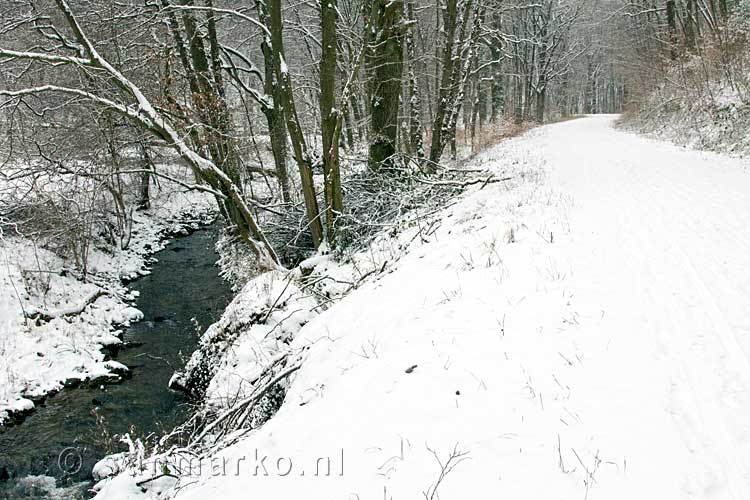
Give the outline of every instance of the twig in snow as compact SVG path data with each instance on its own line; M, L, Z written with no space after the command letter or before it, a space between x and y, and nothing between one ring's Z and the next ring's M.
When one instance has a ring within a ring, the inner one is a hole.
M443 180L435 181L422 178L415 176L414 178L419 182L433 186L449 186L461 188L465 188L471 185L482 183L482 188L488 184L493 183L505 182L513 179L513 177L495 178L493 174L484 179L480 178L465 181Z
M170 473L163 473L152 477L145 480L140 481L136 483L136 486L141 487L146 484L150 482L154 481L163 477L169 477L177 479L179 479L179 477L174 475Z
M592 485L596 482L594 476L596 473L601 462L598 455L598 450L594 457L594 466L593 470L589 470L583 462L580 457L577 453L575 449L571 448L574 454L583 468L586 473L584 480L585 491L584 500L587 500L588 494L590 489Z
M292 281L294 277L290 272L289 278L286 284L281 292L277 297L271 306L268 311L259 323L265 323L274 310L277 304L286 291Z
M572 361L571 361L565 356L560 352L558 352L559 356L570 366L574 366L573 365Z
M463 452L458 449L458 444L456 444L445 463L441 461L436 451L427 446L427 448L435 458L440 468L440 472L437 479L423 494L425 500L433 500L438 498L437 492L439 487L449 473L462 462L468 459L468 452Z
M560 436L558 433L557 440L557 447L559 460L558 463L560 469L563 473L568 474L576 469L574 469L571 471L566 470L561 452L561 441Z

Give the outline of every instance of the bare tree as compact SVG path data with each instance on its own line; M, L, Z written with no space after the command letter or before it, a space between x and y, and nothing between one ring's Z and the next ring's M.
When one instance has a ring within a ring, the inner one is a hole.
M55 35L50 38L54 41L42 51L20 51L0 49L0 58L21 60L48 65L54 77L54 68L69 67L80 73L82 77L80 86L64 86L50 83L15 89L1 89L0 94L19 101L49 93L63 94L90 102L127 118L140 127L150 132L175 150L184 161L191 167L198 178L207 185L204 189L211 191L223 205L225 212L237 229L238 233L254 252L261 267L272 268L278 264L278 258L258 226L241 189L233 179L236 175L230 162L227 172L216 165L213 161L202 156L188 145L168 119L153 106L151 102L136 85L103 56L89 38L78 19L66 0L56 0L56 5L73 39L62 35L64 28L52 25ZM101 90L92 90L84 83L92 77L97 79ZM18 21L23 25L32 22L30 14Z

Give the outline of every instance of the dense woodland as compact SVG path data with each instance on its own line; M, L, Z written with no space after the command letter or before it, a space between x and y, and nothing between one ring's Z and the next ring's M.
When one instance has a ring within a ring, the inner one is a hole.
M3 192L0 217L1 229L37 237L71 257L85 270L86 249L93 237L104 238L111 246L128 247L131 211L149 207L151 191L166 183L211 193L235 237L252 252L260 270L292 265L319 247L340 248L361 242L383 218L393 218L431 194L418 188L473 183L451 169L452 160L530 125L582 113L650 112L642 103L657 90L670 85L692 98L715 97L716 81L725 82L747 101L750 96L745 48L749 5L737 0L334 0L328 2L187 0L104 1L100 0L0 0L0 115Z

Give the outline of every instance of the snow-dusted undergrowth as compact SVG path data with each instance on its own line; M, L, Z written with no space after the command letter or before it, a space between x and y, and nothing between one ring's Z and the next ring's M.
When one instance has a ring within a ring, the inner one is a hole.
M649 81L646 85L657 83L647 94L634 100L622 121L627 128L696 149L731 154L735 156L746 157L750 152L750 134L746 133L750 126L750 84L746 67L750 63L749 42L747 36L750 23L747 16L737 14L722 33L723 43L707 42L698 53L685 53L676 61L671 62L665 78Z
M650 95L637 113L626 118L623 122L626 127L645 133L654 137L664 139L696 149L727 153L743 157L750 153L750 135L746 132L750 127L750 105L735 91L722 82L710 82L711 96L697 96L691 92L686 92L684 88L675 89L665 85Z
M209 222L215 217L215 203L209 195L166 187L152 195L152 209L133 212L132 237L128 249L122 250L92 246L89 257L87 278L82 281L70 262L26 238L6 231L0 243L0 374L0 424L12 415L33 409L35 400L60 389L66 383L102 377L114 377L127 370L122 364L106 360L102 347L121 343L119 328L141 318L141 313L131 305L136 296L122 282L148 273L150 264L155 260L149 256L166 246L169 235L180 234Z

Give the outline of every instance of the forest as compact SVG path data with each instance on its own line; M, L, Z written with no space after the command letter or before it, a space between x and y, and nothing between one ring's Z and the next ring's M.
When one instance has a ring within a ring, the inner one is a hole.
M581 344L598 350L588 318L608 294L586 295L608 279L651 284L697 276L690 284L723 346L693 359L703 337L669 356L695 362L653 376L694 382L688 395L663 396L693 418L691 398L719 398L705 422L729 422L724 442L704 448L706 464L720 451L744 442L732 412L719 404L720 387L750 387L750 371L741 334L747 281L735 282L730 266L743 276L744 177L724 178L750 151L750 1L736 0L0 0L0 345L0 484L0 493L27 498L21 476L51 477L43 491L83 484L83 497L130 498L129 487L151 498L198 497L213 487L205 472L179 470L185 455L208 461L225 449L249 451L250 441L275 447L271 429L292 429L306 459L369 445L406 463L437 465L437 474L400 483L381 470L388 487L362 474L332 486L327 499L366 490L387 498L462 498L495 488L469 478L451 490L447 473L488 450L471 452L447 438L440 449L411 439L413 463L404 458L402 427L412 429L412 419L383 419L389 446L361 441L346 430L338 446L324 447L336 430L308 438L287 406L315 409L325 390L340 390L337 402L366 410L355 389L387 375L392 362L412 380L435 349L436 366L423 369L449 384L466 381L449 368L455 360L486 390L491 383L471 370L514 381L542 405L561 405L571 392L552 364L589 369L575 336L479 352L507 330L506 319L523 331L586 331ZM19 464L35 453L18 447L44 416L45 406L78 385L87 386L79 424L97 435L96 444L77 446L75 472L59 466L63 440L44 443L45 466ZM556 423L542 425L551 457L563 491L588 496L610 463L625 471L622 457L603 460L595 446L564 449ZM160 370L159 397L174 405L157 432L154 419L104 409L108 384L129 385L135 399L143 381ZM638 323L643 317L662 317L644 297L677 301L662 288L635 288L605 306L633 306L608 331L620 332L623 324L676 331L693 299L670 306L670 326ZM447 410L428 396L436 388L427 383L407 398L373 396L395 408L416 401L414 421L429 422ZM448 347L430 332L450 330L457 316L490 336ZM477 413L453 417L477 423L468 440L506 414L480 398L472 404ZM747 484L746 466L721 464L711 469L729 490ZM128 337L142 326L180 331L189 341ZM305 494L308 482L274 483L267 487L286 499ZM656 272L647 264L620 275L646 254L674 256ZM494 367L513 347L523 360L518 373ZM309 416L314 423L347 414L336 405ZM227 498L238 497L247 485L239 480L222 485ZM558 419L566 426L582 419L562 405ZM648 365L638 354L658 347L631 344L623 350ZM628 212L645 225L648 236L626 221ZM547 498L532 487L514 498ZM450 411L465 391L451 386ZM379 367L362 376L355 367L371 362ZM704 247L716 227L722 243ZM601 255L613 256L587 276ZM702 201L680 205L686 192ZM707 164L730 165L707 175ZM567 310L581 295L581 312ZM167 355L154 345L173 343ZM485 467L505 452L482 459ZM732 407L750 409L744 397ZM415 339L402 326L414 323ZM592 388L591 400L606 400Z
M286 3L270 2L117 2L4 2L0 42L4 183L8 191L30 188L3 199L3 223L53 239L85 269L86 247L94 233L106 232L113 245L128 246L129 211L149 206L149 191L163 182L211 193L236 237L254 253L259 270L295 264L309 251L358 241L365 226L401 210L390 200L371 204L382 184L418 182L447 176L441 162L446 153L455 159L461 146L474 152L516 128L578 114L614 113L636 108L661 85L671 85L698 96L713 96L712 83L720 77L747 100L748 84L744 58L733 57L744 48L746 13L734 0L643 2L593 1L421 1ZM187 165L192 175L179 179L159 163ZM44 190L46 183L61 181L66 190Z

